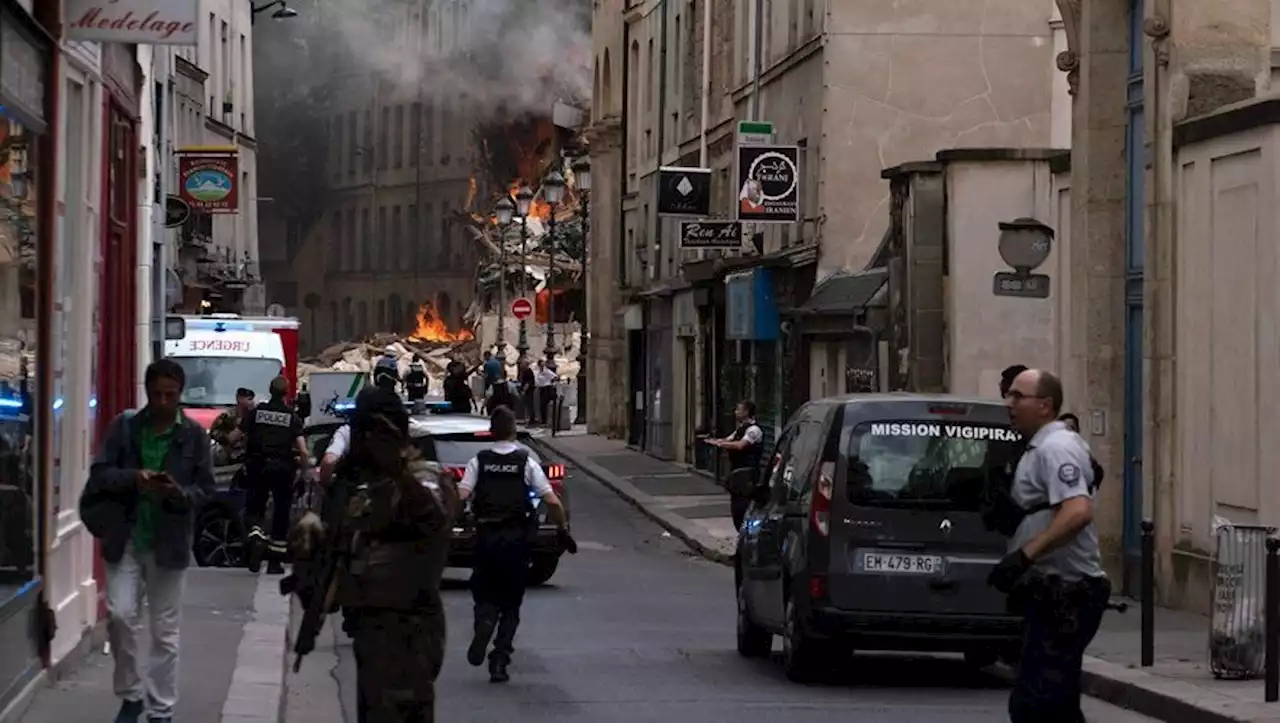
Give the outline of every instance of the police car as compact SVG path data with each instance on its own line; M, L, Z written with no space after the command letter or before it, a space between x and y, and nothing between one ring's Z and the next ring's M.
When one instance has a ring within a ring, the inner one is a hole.
M460 480L468 462L479 452L489 448L493 442L488 418L474 414L448 413L448 403L436 400L429 400L413 410L410 421L410 434L425 459L438 464ZM554 575L563 552L554 523L548 521L545 505L530 490L530 497L538 516L539 530L535 541L528 584L543 584ZM476 525L468 507L453 529L451 550L448 563L450 567L471 568ZM516 442L527 450L533 460L539 462L568 514L569 504L564 482L565 466L542 459L533 445L531 436L524 430L518 430ZM342 423L330 421L308 426L304 432L308 448L316 462L322 457L333 435ZM341 415L354 409L354 402L345 401L334 404L334 411Z

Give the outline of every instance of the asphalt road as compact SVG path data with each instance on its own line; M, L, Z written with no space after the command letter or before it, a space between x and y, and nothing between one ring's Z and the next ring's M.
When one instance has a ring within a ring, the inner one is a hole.
M469 667L463 658L470 631L470 600L465 571L449 571L446 593L450 634L449 655L437 686L437 720L581 723L725 723L791 721L806 713L834 714L863 723L988 723L1006 719L1007 688L992 677L969 669L956 657L861 655L821 685L803 686L786 682L776 661L743 660L735 651L731 570L692 556L686 548L595 481L571 472L570 485L579 555L566 558L549 585L528 591L509 684L489 684L486 669ZM302 673L289 682L288 721L294 723L354 722L354 667L347 639L336 633L305 663ZM1090 723L1136 723L1152 720L1089 698L1086 711Z

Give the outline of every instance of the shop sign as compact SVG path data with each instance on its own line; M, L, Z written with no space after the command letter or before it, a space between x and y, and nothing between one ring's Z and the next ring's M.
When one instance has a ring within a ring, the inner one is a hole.
M705 168L661 167L658 174L658 215L663 216L707 216L710 212L711 169Z
M716 248L736 249L742 246L742 224L737 221L711 220L709 221L688 221L680 223L680 231L681 247L689 249Z
M798 162L799 152L798 146L782 146L753 145L737 147L737 186L739 190L738 219L742 221L761 222L797 222L799 218L799 206L800 190Z
M65 0L65 16L68 20L67 37L73 40L154 45L193 45L197 44L198 0Z
M238 212L237 178L239 173L238 157L234 151L178 151L179 198L187 204L193 213L218 214L232 214Z
M191 208L183 199L175 195L170 194L166 197L165 214L165 228L173 228L181 226L187 222L191 212Z
M779 311L773 295L772 278L768 269L759 268L726 276L726 339L750 341L773 341L777 339L780 325Z

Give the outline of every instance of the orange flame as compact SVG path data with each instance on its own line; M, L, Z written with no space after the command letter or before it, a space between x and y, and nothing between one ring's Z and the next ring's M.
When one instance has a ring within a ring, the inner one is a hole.
M468 193L464 207L464 209L470 210L475 199L477 191L477 183L475 177L473 176L468 179Z
M422 305L417 315L416 322L416 327L409 337L416 341L439 342L454 342L471 340L475 337L470 330L461 329L456 332L449 331L447 325L437 312L433 304L429 302Z
M547 220L551 214L551 206L538 196L535 196L530 203L528 217L541 222ZM514 202L516 195L524 184L518 178L509 189L509 193ZM536 189L531 188L531 191L536 193Z

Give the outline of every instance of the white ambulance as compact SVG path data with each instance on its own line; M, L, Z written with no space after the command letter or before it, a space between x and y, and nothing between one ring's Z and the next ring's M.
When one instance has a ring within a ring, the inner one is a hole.
M165 356L179 363L187 374L182 403L188 416L208 428L223 410L235 405L238 388L253 389L259 402L267 399L270 381L281 373L290 380L292 393L297 377L298 341L299 320L285 317L244 317L232 314L212 314L200 316L169 316L166 325Z

